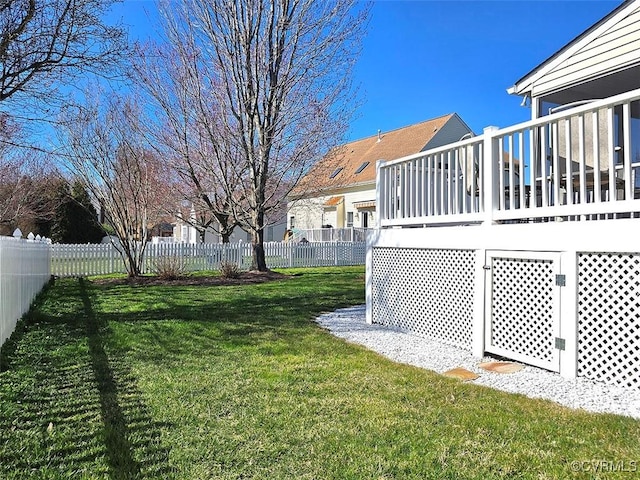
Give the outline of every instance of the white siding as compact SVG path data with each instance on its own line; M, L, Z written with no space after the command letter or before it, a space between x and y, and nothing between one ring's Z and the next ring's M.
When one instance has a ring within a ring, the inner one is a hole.
M331 225L335 228L346 226L346 215L349 211L354 213L354 227L360 227L362 220L361 215L356 215L359 211L354 205L354 203L375 200L375 184L369 184L340 190L336 190L325 196L292 201L288 205L288 213L287 218L295 216L295 227L301 229L319 229L323 225ZM334 196L344 196L343 204L345 208L328 207L324 207L325 202ZM369 226L373 226L374 217L369 217ZM341 214L342 218L337 217Z
M539 96L612 73L626 67L640 63L640 7L638 7L623 18L611 24L596 36L576 50L570 56L553 67L534 81L532 92L534 96Z
M323 204L330 197L316 197L318 198L303 199L289 202L287 206L288 207L287 220L291 217L295 217L295 228L308 229L319 228L323 222ZM335 225L335 208L333 218L329 219L325 218L324 223L329 223Z

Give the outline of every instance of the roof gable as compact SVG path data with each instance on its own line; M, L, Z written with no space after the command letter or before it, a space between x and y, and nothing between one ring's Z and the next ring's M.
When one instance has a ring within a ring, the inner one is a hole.
M555 85L556 90L561 83L563 88L590 80L640 62L640 0L631 0L624 2L602 19L589 28L521 78L507 90L509 94L538 96L544 93ZM610 60L606 58L614 49L616 39L624 38L614 60ZM577 66L581 61L586 65ZM575 72L570 71L573 64ZM584 68L588 63L591 68Z
M455 113L351 142L340 146L334 149L321 159L299 183L293 191L291 195L300 195L310 192L343 188L362 184L375 183L376 177L376 161L381 160L391 160L414 154L431 147L430 143L439 132L454 118L464 125L468 129Z

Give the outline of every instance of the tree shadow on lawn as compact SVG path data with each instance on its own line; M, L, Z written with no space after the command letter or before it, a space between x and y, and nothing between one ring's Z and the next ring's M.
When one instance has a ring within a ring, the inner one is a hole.
M153 420L122 352L111 352L106 343L110 331L105 321L94 312L90 290L82 279L63 288L53 288L43 300L61 307L49 316L46 306L36 305L3 349L3 372L0 376L0 455L3 459L0 465L0 478L24 478L34 474L47 478L68 477L83 472L92 477L106 477L114 479L173 478L176 471L169 465L169 451L161 445L160 430L170 427Z
M299 341L301 337L314 331L309 328L313 319L320 313L351 305L361 292L364 298L364 285L359 281L333 286L319 293L317 283L314 278L301 283L298 278L294 287L288 279L283 287L275 282L269 285L253 285L243 288L225 286L207 287L194 286L186 287L156 286L151 289L145 286L126 286L115 289L94 284L104 307L99 314L105 323L127 325L124 329L136 337L134 342L140 344L135 353L137 358L162 365L198 350L214 356L229 350L243 347L272 348L274 342L287 344L291 352L309 347ZM123 308L129 300L136 305L135 311L119 311L116 302L122 302ZM124 339L125 348L130 342Z

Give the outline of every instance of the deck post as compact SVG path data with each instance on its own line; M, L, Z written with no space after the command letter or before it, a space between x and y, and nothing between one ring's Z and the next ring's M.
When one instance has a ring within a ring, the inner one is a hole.
M372 269L373 265L372 261L373 259L373 235L367 235L365 257L365 319L367 324L371 325L373 322L373 273Z
M383 193L387 194L387 192L382 192L382 185L384 180L381 176L381 166L384 161L380 159L376 161L376 189L375 196L376 214L374 219L376 228L381 228L381 220L385 212L385 205L383 205ZM384 198L386 199L386 194Z
M497 175L498 163L500 159L500 154L496 145L497 141L493 135L500 128L493 126L489 126L484 129L484 145L482 171L483 189L482 187L483 196L482 200L483 204L484 220L483 222L488 225L493 224L494 212L499 200L497 184Z
M371 231L365 233L365 240L366 244L365 251L365 319L367 324L373 324L373 246L376 242L382 223L382 218L386 211L386 205L382 200L387 201L388 189L382 191L384 183L384 179L381 175L381 167L384 161L380 159L376 161L376 186L375 201L376 209L374 221L376 239Z

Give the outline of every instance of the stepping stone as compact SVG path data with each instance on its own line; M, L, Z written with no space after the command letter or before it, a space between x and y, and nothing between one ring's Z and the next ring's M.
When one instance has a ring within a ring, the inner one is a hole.
M461 367L458 367L445 372L442 375L453 378L459 379L463 381L475 380L480 376L468 370Z
M481 368L485 370L497 373L514 373L519 371L523 369L523 366L520 364L509 362L484 362L477 365Z

